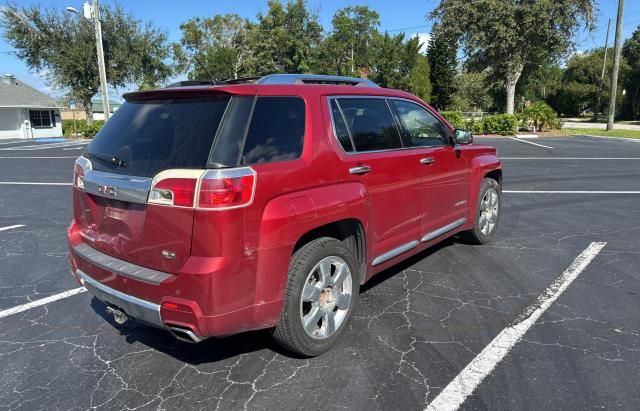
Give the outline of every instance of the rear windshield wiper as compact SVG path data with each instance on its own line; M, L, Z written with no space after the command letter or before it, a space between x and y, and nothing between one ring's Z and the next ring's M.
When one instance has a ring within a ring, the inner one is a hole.
M95 153L87 152L87 156L95 158L110 163L116 167L126 167L127 163L123 160L114 155L110 155Z

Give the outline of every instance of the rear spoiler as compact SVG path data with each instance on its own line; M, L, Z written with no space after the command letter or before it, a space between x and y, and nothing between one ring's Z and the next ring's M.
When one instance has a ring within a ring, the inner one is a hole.
M223 95L232 95L236 94L247 95L256 95L255 85L241 86L244 89L242 93L235 93L239 90L236 85L233 91L222 86L197 86L189 87L169 88L145 91L138 91L126 93L122 96L125 101L153 100L160 99L182 98L193 97L211 97Z

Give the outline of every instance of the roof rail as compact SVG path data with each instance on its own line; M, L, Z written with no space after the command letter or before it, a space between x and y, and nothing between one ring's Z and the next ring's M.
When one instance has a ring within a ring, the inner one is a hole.
M234 79L222 80L186 80L173 83L165 87L166 88L192 87L196 86L219 85L226 85L246 83L250 83L266 85L282 85L323 84L344 85L362 87L380 87L378 84L368 79L352 77L324 75L306 74L272 74L259 77L246 77Z
M346 85L362 87L380 87L378 84L368 79L352 77L337 76L308 74L271 74L263 77L256 81L256 84L274 85L277 84L323 84Z

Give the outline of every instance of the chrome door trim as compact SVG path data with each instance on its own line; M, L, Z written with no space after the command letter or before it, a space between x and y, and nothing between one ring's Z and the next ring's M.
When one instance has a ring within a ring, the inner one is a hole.
M420 241L423 242L427 242L436 238L462 225L466 222L466 218L462 218L453 222L440 228L424 235Z
M408 243L406 243L389 251L382 254L375 258L372 262L372 266L378 265L399 255L404 253L416 247L419 243L419 241L415 240Z

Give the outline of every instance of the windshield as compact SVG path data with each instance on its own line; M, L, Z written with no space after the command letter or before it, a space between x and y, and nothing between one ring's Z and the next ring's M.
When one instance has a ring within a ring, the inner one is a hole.
M211 146L223 114L229 101L229 96L185 98L131 101L124 104L117 110L88 146L85 156L91 159L94 170L137 176L151 177L162 170L174 168L202 168L206 166Z

